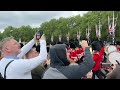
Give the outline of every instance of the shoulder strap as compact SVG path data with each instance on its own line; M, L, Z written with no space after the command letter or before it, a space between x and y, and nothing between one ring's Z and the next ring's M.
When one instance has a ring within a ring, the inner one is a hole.
M7 65L6 65L4 73L4 79L6 79L6 70L9 64L15 60L10 61Z

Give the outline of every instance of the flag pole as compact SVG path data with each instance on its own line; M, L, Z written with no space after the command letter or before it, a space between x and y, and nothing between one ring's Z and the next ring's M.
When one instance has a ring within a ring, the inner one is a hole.
M96 29L96 36L98 39L98 30L97 23L95 27Z
M98 34L99 32L98 37L99 35L98 39L100 42L101 37L101 12L100 10L99 19L99 29Z
M112 25L113 35L112 34L113 41L113 45L115 41L114 42L115 36L115 32L114 21L114 10L113 12L113 21Z
M89 42L89 22L88 25L88 35L87 33L88 37L88 44Z
M98 37L99 42L101 37L100 25L100 17L99 19L99 26Z

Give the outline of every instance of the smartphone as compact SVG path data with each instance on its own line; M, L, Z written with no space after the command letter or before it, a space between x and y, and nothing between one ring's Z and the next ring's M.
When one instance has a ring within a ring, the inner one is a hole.
M38 30L36 35L36 39L39 40L43 34L43 31L42 30Z

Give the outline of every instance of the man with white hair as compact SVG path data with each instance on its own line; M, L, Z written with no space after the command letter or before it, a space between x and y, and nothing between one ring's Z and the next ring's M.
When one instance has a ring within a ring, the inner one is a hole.
M39 56L35 57L36 58L32 58L28 60L19 59L21 58L30 50L35 43L36 38L36 34L34 38L35 39L33 39L26 45L21 49L20 48L20 44L13 38L8 37L8 38L3 39L0 43L0 50L2 51L3 57L0 62L0 72L3 77L7 79L32 79L31 74L31 70L33 70L35 68L47 59L47 55L46 44L44 33L41 37L40 41L39 39L40 43L40 52ZM13 61L11 60L15 60L11 63L10 63L8 67L7 68L6 73L6 77L4 74L6 65L10 62Z

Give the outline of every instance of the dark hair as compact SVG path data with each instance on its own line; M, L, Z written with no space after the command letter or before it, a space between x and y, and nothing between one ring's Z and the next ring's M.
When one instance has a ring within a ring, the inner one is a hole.
M59 41L58 41L57 44L63 44L62 40L61 42Z
M76 47L74 43L70 43L70 48L71 48L75 49Z
M40 53L40 45L38 45L34 48L36 48L36 51Z
M36 47L35 43L32 48L36 48Z
M75 47L79 47L79 41L75 41L75 43L74 41Z
M49 53L49 51L50 47L47 47L47 53Z
M24 46L23 43L20 43L20 48L22 48Z
M67 50L70 46L70 44L69 43L65 43L66 45Z
M55 45L57 43L53 42L50 42L51 45Z
M116 45L120 45L120 41L118 41L117 40Z
M102 47L98 41L93 41L91 45L92 46L92 50L95 50L100 51Z

